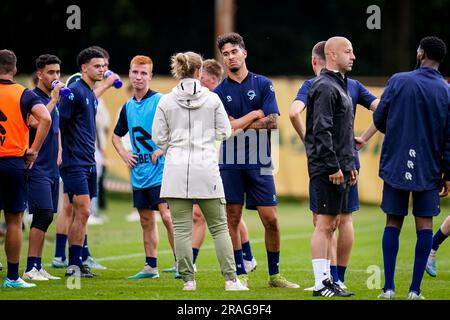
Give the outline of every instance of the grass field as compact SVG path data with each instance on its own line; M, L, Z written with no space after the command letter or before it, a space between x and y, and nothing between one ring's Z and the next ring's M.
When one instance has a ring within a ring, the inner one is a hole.
M174 300L183 299L208 300L212 299L223 300L298 300L313 299L311 292L302 290L313 285L313 275L310 254L310 240L312 229L311 217L306 202L294 201L282 201L279 206L279 220L281 228L282 245L280 267L282 273L290 280L300 284L302 289L274 289L267 286L267 266L262 226L255 212L245 211L244 216L249 228L253 252L258 261L258 268L250 274L249 292L229 292L223 290L224 282L220 274L211 238L209 233L198 258L197 292L182 292L182 281L173 279L173 274L160 272L161 278L155 279L127 280L127 277L139 271L144 266L144 256L140 226L138 222L126 222L125 217L131 210L131 199L122 195L109 197L108 208L105 213L109 220L103 226L89 226L90 252L109 269L96 272L99 276L93 279L81 279L81 289L69 290L67 284L63 269L52 269L49 265L54 252L55 228L53 224L49 231L44 250L43 263L51 274L62 276L61 280L37 282L38 287L26 290L0 289L0 299L80 299L84 300L121 299L145 299ZM346 276L346 283L349 289L357 294L352 299L376 299L379 292L377 288L369 289L367 283L370 276L376 288L376 278L383 284L381 240L385 217L377 206L363 206L359 212L354 216L355 238L353 253ZM405 223L400 240L400 249L397 262L396 283L396 292L399 300L406 298L411 278L415 243L415 232L413 219L410 215ZM432 278L425 274L422 287L423 293L428 299L450 299L450 239L440 249L438 256L438 278ZM159 222L160 238L158 265L160 270L172 266L174 261L167 239L163 224ZM450 208L447 204L442 210L441 215L435 219L434 232L450 212ZM28 234L24 235L20 273L25 269ZM378 278L376 273L366 273L370 266L381 271ZM5 268L0 274L1 282L6 276ZM2 249L1 261L6 265L5 257Z

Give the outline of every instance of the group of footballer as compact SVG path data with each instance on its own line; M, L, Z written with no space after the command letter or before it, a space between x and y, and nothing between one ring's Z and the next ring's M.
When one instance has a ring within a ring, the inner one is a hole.
M371 94L360 82L347 77L356 59L351 42L343 37L334 37L313 46L311 64L316 77L303 83L290 109L289 117L307 152L310 181L310 207L315 228L311 240L311 252L315 283L309 290L317 297L349 297L353 295L345 286L345 275L354 240L352 216L359 208L357 183L360 167L358 152L378 130L385 134L380 163L380 176L384 181L382 207L387 216L382 245L384 262L385 284L379 298L393 299L395 295L394 275L400 232L404 218L408 214L409 196L412 192L417 238L413 275L408 299L424 299L420 287L425 270L432 276L436 276L435 254L439 246L450 233L450 217L432 237L432 218L440 213L439 198L447 195L450 188L450 89L438 69L446 54L446 44L436 36L421 39L417 52L417 67L414 71L396 74L391 77L380 99ZM97 141L96 112L100 96L120 79L115 73L106 78L110 56L102 47L92 46L81 51L76 58L80 73L73 76L65 84L60 81L60 58L46 53L36 59L37 88L29 90L14 82L17 58L11 50L0 50L0 210L4 211L7 228L5 243L7 275L3 284L4 288L28 288L36 286L31 282L58 279L43 268L41 261L45 235L58 208L59 183L61 177L64 192L63 209L58 216L56 250L52 265L56 268L66 267L66 276L89 278L96 276L90 269L106 269L91 257L87 244L87 224L91 211L91 201L97 194L97 174L95 154ZM227 77L222 80L224 70L220 63L212 59L203 61L200 85L217 94L228 116L233 135L221 144L219 167L225 197L228 228L232 243L237 278L244 287L250 287L248 275L258 265L252 254L247 227L242 217L244 202L247 210L256 210L264 227L270 287L295 289L301 286L287 280L280 272L280 232L277 210L277 195L272 171L270 131L278 129L279 110L272 81L264 76L250 72L246 66L247 51L242 37L235 32L218 36L217 43ZM165 270L184 280L186 275L178 272L174 237L176 233L167 202L160 194L164 170L164 153L153 141L152 123L162 95L150 89L154 61L149 56L137 55L130 62L129 77L133 95L122 107L112 138L112 143L126 166L130 168L134 207L138 210L143 234L145 257L145 268L128 279L158 278L157 256L158 236L155 211L160 212L175 259L174 267ZM205 236L206 222L195 198L192 204L193 219L192 256L195 273L197 256ZM26 207L33 217L30 229L27 265L22 277L18 276L22 235L22 215ZM374 112L372 125L359 137L354 137L353 127L357 104ZM305 108L307 112L305 128L299 115ZM124 145L124 138L131 140L131 153ZM68 260L65 254L67 240L69 244Z

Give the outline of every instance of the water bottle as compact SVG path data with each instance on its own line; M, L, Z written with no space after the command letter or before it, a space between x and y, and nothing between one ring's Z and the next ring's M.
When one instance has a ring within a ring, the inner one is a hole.
M113 84L113 86L117 89L121 88L123 84L121 80L120 79L116 79ZM107 70L104 74L104 79L106 79L110 77L110 76L114 74L111 70Z
M66 97L67 97L72 93L70 89L69 88L65 86L60 89L60 95ZM61 82L58 80L54 80L51 85L52 85L52 89L53 89Z

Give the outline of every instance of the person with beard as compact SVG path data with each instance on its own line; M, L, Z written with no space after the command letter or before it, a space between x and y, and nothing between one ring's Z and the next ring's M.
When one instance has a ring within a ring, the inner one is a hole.
M248 71L246 64L247 53L242 36L236 33L229 33L218 36L217 45L223 59L228 77L215 89L223 103L230 119L234 134L231 138L222 143L221 150L220 172L224 187L229 231L233 244L237 273L243 283L247 284L248 278L243 260L243 253L239 228L245 196L246 202L246 208L250 210L257 210L265 230L265 241L268 263L269 279L268 283L269 287L292 288L299 288L298 284L288 281L279 272L280 248L280 231L277 214L277 198L272 169L270 137L272 129L277 129L279 111L272 82L268 78Z
M375 127L385 135L381 154L379 175L384 181L383 195L381 209L388 215L382 241L385 281L383 290L378 298L391 299L395 298L395 288L394 279L396 260L399 248L399 237L404 218L408 213L409 197L412 192L412 202L417 234L412 282L409 290L408 299L424 299L420 288L428 257L432 248L433 235L432 231L433 217L440 213L440 198L448 195L450 188L450 93L449 87L438 70L446 54L446 44L439 38L433 36L422 39L417 50L417 69L413 71L398 73L391 77L384 91L377 109L373 116Z
M41 259L44 245L45 235L53 219L53 214L57 212L58 206L59 184L59 166L61 163L61 146L59 124L59 113L57 105L59 101L60 91L65 83L59 82L53 88L53 83L60 80L60 59L56 56L48 54L44 54L39 56L36 60L36 73L37 83L36 88L32 91L42 100L50 114L52 119L52 126L45 140L34 166L28 171L28 205L29 211L33 216L32 224L30 228L27 266L22 279L37 281L56 280L61 278L50 275L42 266ZM30 145L34 141L36 133L36 128L37 122L34 117L30 117Z

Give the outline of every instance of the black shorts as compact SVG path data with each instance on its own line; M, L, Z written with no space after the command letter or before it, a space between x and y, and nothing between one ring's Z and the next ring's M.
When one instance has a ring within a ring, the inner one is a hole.
M22 213L25 211L27 204L27 173L25 167L25 162L23 158L18 158L14 159L10 158L0 158L0 213L3 209L5 213Z
M157 186L155 187L143 189L133 190L133 203L135 208L140 209L149 209L155 211L159 211L159 204L163 203L167 203L165 199L160 198L160 194L161 186Z
M314 189L316 196L316 205L318 214L335 215L343 213L348 213L348 199L350 187L349 183L350 177L350 173L344 173L344 183L340 185L334 185L329 179L329 175L322 175L316 176L311 180L311 184Z

